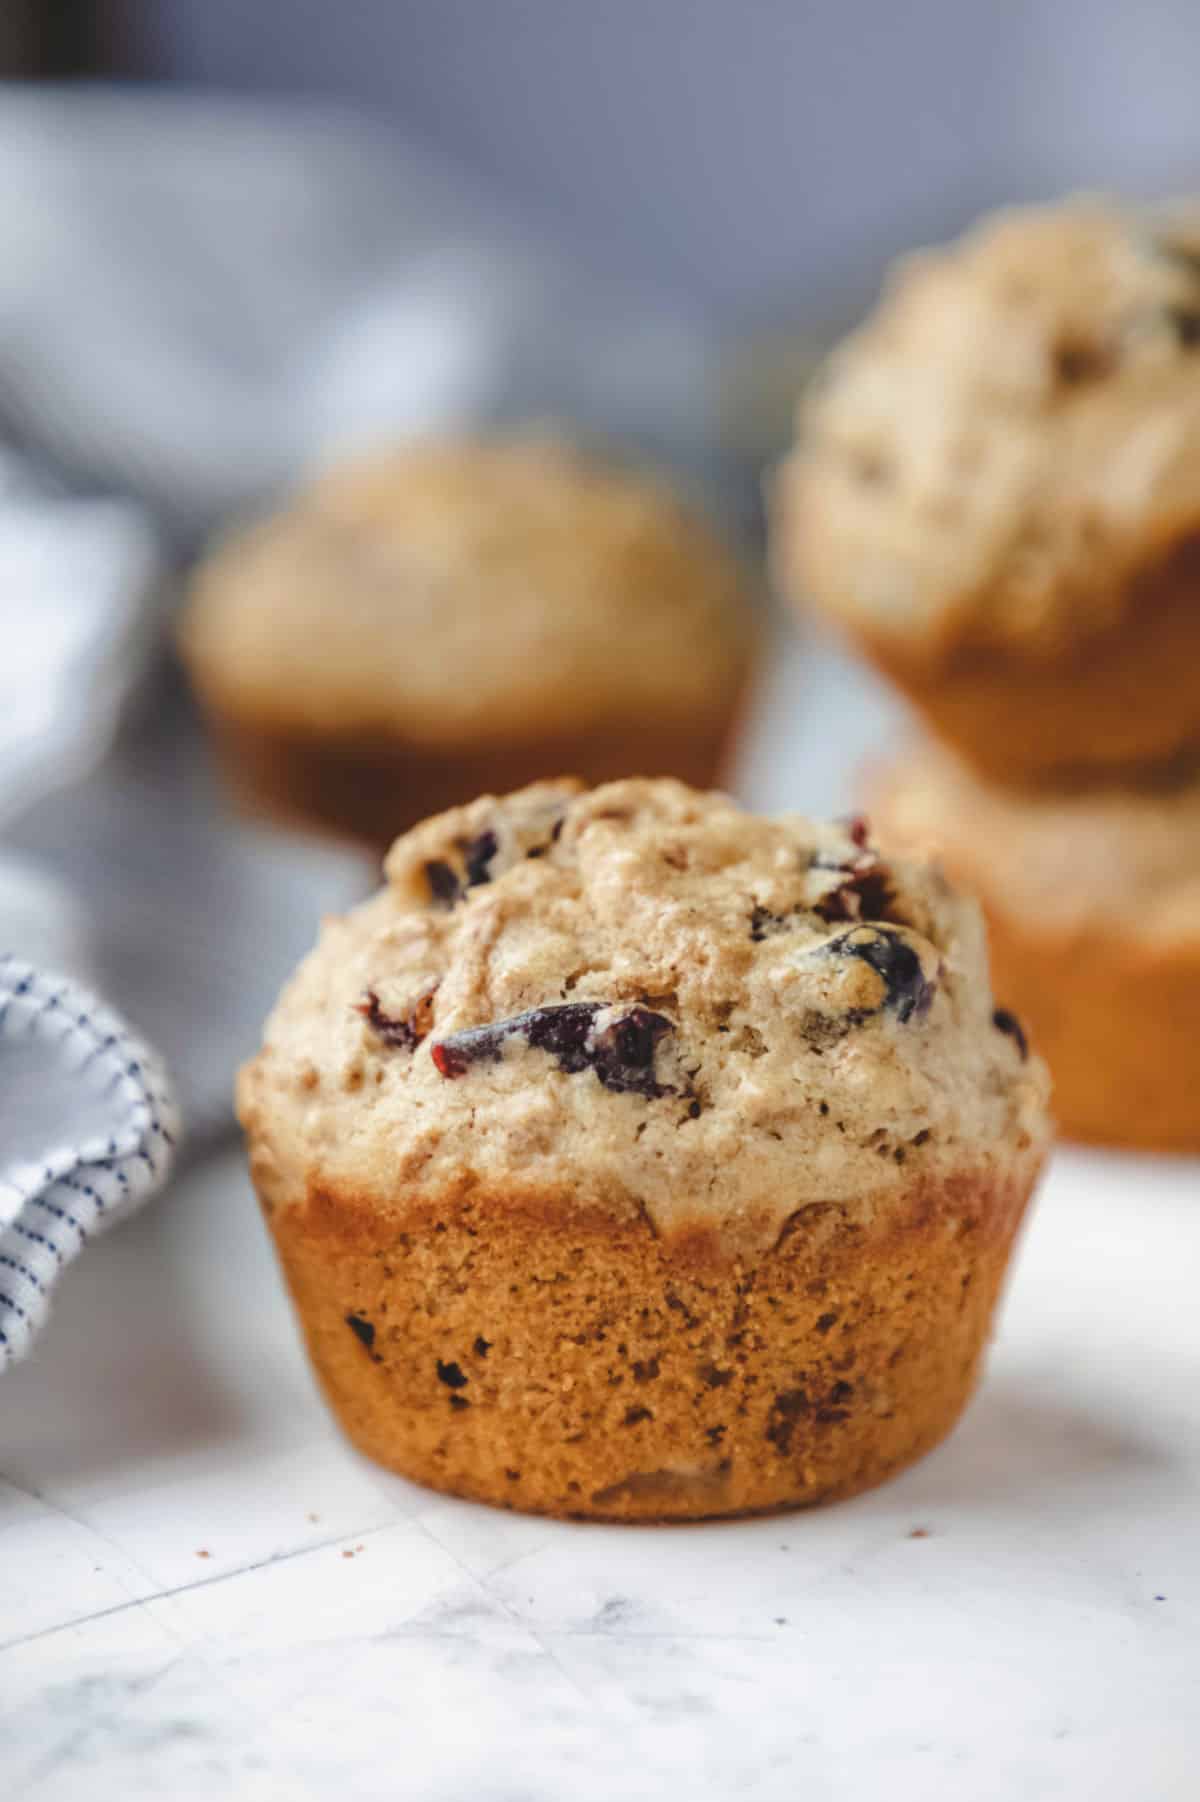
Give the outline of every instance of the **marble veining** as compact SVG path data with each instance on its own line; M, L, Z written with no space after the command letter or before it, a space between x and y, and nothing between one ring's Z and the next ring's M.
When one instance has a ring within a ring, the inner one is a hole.
M839 1508L747 1522L665 1529L567 1525L490 1511L416 1489L359 1461L333 1432L302 1362L236 1152L189 1174L164 1201L94 1250L71 1275L46 1343L0 1390L0 1726L6 1802L166 1796L417 1798L422 1802L545 1802L659 1796L668 1784L694 1802L812 1796L924 1798L951 1784L974 1801L1190 1802L1195 1792L1194 1659L1200 1600L1193 1500L1200 1484L1200 1432L1192 1390L1200 1333L1190 1290L1200 1255L1200 1173L1195 1165L1060 1152L1026 1240L987 1384L952 1441L893 1485Z

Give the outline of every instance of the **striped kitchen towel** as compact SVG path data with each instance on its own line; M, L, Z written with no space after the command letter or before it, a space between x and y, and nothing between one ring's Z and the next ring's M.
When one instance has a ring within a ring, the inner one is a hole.
M0 953L0 1312L0 1371L27 1351L46 1316L52 1292L64 1268L93 1237L128 1214L161 1187L172 1163L179 1122L171 1087L160 1060L109 1007L71 979L48 975L13 955Z

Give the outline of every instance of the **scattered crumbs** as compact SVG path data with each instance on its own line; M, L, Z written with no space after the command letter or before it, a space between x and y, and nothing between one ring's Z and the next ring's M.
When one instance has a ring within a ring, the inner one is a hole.
M207 1560L211 1558L211 1554L210 1550L201 1548L197 1550L195 1555L199 1558Z
M309 1512L306 1517L308 1521L313 1524L317 1524L320 1520L320 1516L314 1512Z
M364 1552L364 1547L361 1543L351 1548L344 1548L341 1555L345 1559L352 1559L358 1554Z
M921 1526L917 1526L910 1530L908 1537L911 1539L924 1539L931 1536L931 1530L927 1527Z
M787 1624L786 1617L774 1617L774 1623L778 1626L783 1626Z

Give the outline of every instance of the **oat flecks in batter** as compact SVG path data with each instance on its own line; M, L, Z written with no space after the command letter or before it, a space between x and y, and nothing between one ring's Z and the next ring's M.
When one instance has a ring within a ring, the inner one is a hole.
M643 1207L658 1232L706 1223L738 1243L768 1243L800 1208L830 1201L854 1208L911 1192L915 1163L933 1180L962 1168L1002 1170L1014 1142L1039 1138L1046 1079L1037 1058L1024 1062L1013 1038L996 1031L978 913L927 866L878 856L861 821L824 825L796 816L756 819L719 794L701 795L670 781L626 781L583 793L564 781L484 799L425 823L392 847L386 889L346 919L332 921L283 996L239 1091L243 1119L270 1144L271 1184L283 1198L304 1196L313 1178L388 1205L400 1190L408 1203L469 1182L573 1194L581 1204ZM364 995L375 995L380 1018L406 1020L431 996L428 1033L416 1046L394 1044L360 1011ZM432 894L426 871L435 862L461 872L484 844L488 880L462 883L452 906ZM438 1069L437 1047L484 1047L451 1072ZM579 1023L578 1046L529 1020ZM306 1087L300 1070L317 1062L320 1084ZM874 880L847 885L867 859ZM365 1068L366 1080L347 1087L348 1068ZM618 1081L623 1058L638 1080ZM830 894L847 895L830 919Z

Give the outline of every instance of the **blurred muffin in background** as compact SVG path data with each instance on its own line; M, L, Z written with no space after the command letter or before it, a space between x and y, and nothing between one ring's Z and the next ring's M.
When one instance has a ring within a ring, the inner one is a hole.
M346 465L319 479L283 511L224 540L197 573L181 632L182 652L236 788L249 804L383 846L414 822L473 796L568 772L593 783L641 773L668 774L707 788L721 771L751 667L757 624L750 576L703 522L647 477L614 469L559 442L531 438L506 443L442 442L416 445Z
M774 562L784 587L844 628L922 710L936 731L993 781L1073 786L1122 770L1154 766L1200 738L1200 212L1144 220L1097 201L1075 200L1058 206L1001 213L946 249L913 256L895 271L876 314L838 351L801 411L797 447L779 475L774 501Z
M1065 1132L1076 1138L1133 1147L1200 1150L1200 765L1151 787L1053 794L1015 791L985 783L951 755L926 745L874 775L868 799L882 846L939 855L955 882L981 899L989 925L994 993L1029 1030L1054 1077L1054 1110Z

